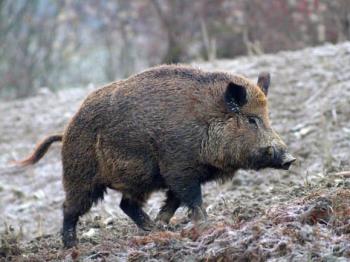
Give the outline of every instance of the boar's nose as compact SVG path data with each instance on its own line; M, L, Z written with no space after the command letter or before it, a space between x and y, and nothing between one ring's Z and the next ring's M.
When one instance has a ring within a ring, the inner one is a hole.
M282 156L281 168L287 170L288 170L292 163L296 161L296 158L294 157L289 153L284 153Z

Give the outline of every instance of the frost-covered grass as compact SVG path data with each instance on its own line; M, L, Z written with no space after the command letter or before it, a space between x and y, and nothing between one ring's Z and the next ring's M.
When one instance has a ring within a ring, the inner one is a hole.
M237 260L258 261L268 260L321 261L350 260L350 176L339 172L350 169L350 62L350 42L337 45L329 45L292 52L283 52L276 54L197 64L201 68L209 70L224 70L245 75L254 79L260 71L269 71L272 75L272 85L269 94L272 125L281 135L298 159L297 164L289 171L266 170L259 172L239 171L232 181L223 185L212 183L203 186L204 200L209 216L209 223L195 227L188 221L185 209L179 209L168 228L147 234L138 230L118 207L120 199L120 193L109 191L105 201L83 218L79 227L79 249L62 250L59 233L61 225L61 207L64 196L61 183L60 145L55 145L38 165L29 169L20 169L9 167L8 161L21 158L31 151L35 143L49 133L61 132L69 119L79 106L82 100L93 88L63 90L56 93L45 92L35 97L0 104L0 151L0 205L2 240L0 248L0 258L6 255L18 260L70 260L75 259L116 261L117 259L134 261L151 259L183 261L196 260L227 261ZM162 193L155 193L144 209L154 218L163 198Z

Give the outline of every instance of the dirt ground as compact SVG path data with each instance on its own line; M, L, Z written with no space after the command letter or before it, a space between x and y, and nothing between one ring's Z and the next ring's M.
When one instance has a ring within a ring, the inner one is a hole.
M110 191L103 202L81 219L78 233L80 240L78 248L67 250L62 248L59 233L62 219L61 208L64 196L61 183L60 144L54 145L44 159L34 167L23 169L14 167L8 162L24 157L30 152L37 141L49 134L61 132L69 119L77 109L82 100L95 87L91 86L84 89L68 89L55 93L45 90L30 99L0 102L0 239L0 261L194 261L350 261L350 173L341 173L350 169L350 42L337 45L329 45L292 52L281 52L277 54L243 58L195 65L208 70L223 70L242 74L256 80L259 71L269 71L272 76L272 85L269 92L270 112L273 127L279 132L298 161L289 171L278 171L269 169L262 171L239 171L231 181L225 184L211 183L203 186L204 199L210 222L196 227L189 222L186 209L181 208L165 229L147 233L141 231L119 210L120 193ZM164 198L161 191L153 195L144 209L154 218Z

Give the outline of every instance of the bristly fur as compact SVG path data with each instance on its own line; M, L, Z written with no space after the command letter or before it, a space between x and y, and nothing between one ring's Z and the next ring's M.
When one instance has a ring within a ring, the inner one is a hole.
M270 127L268 116L266 97L261 87L241 76L222 72L208 72L181 65L166 65L150 69L123 80L106 85L89 95L68 125L63 135L47 137L29 158L20 163L25 164L34 164L45 154L51 143L62 140L63 183L66 194L64 206L63 241L65 246L70 247L76 243L75 230L79 217L88 211L94 203L103 198L106 188L120 191L123 195L120 207L140 228L147 230L152 229L152 221L142 209L142 205L153 191L162 189L167 190L167 199L157 218L167 223L180 205L185 205L193 210L195 217L199 217L202 203L201 184L213 180L226 181L240 168L250 168L260 157L269 158L258 150L272 144L279 145L284 144ZM252 117L259 119L260 128L253 122Z

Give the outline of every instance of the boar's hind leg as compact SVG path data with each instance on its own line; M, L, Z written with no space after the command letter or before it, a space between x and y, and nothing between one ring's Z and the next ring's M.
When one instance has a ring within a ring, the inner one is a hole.
M160 221L165 223L169 223L170 220L178 208L180 206L181 202L170 189L167 192L167 197L165 202L157 216L156 221Z
M121 201L120 203L120 207L124 212L127 215L131 218L138 227L146 231L151 231L154 226L153 222L149 217L142 209L140 204L136 201L130 199L123 196Z
M97 203L98 200L103 198L106 188L103 186L96 186L91 190L85 190L82 186L79 191L75 188L70 190L66 188L66 199L63 206L63 224L62 237L63 243L66 248L70 248L77 244L76 235L76 226L80 216L84 215L85 213L89 211L93 203Z
M181 201L181 204L185 205L190 209L191 213L191 217L193 221L197 222L202 221L207 219L207 215L205 210L202 206L202 199L201 186L199 180L196 179L196 173L191 172L191 169L187 169L182 171L172 172L165 175L166 182L169 187L174 193L177 198Z

